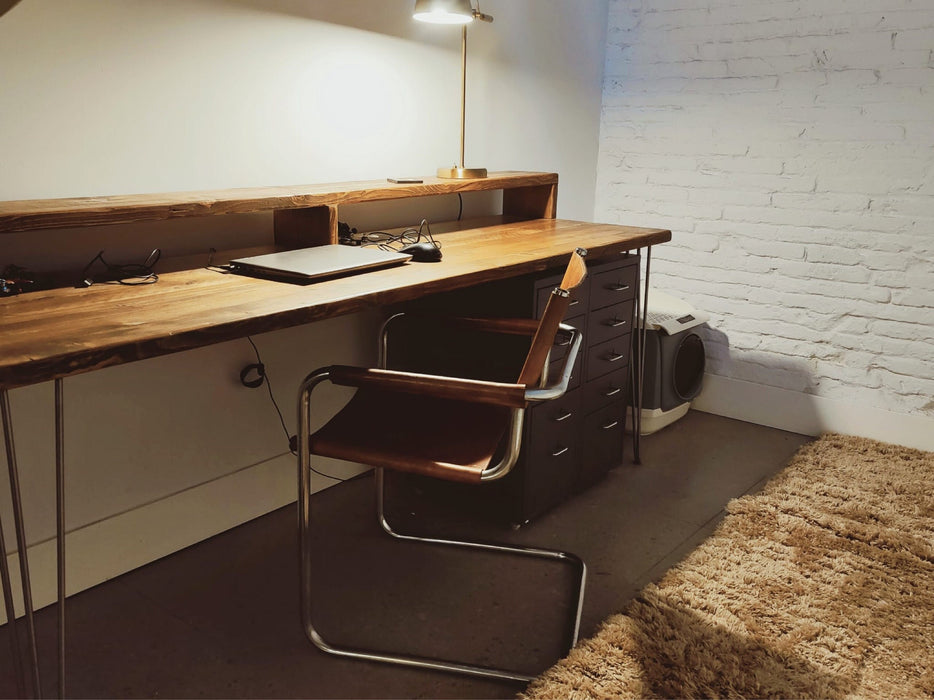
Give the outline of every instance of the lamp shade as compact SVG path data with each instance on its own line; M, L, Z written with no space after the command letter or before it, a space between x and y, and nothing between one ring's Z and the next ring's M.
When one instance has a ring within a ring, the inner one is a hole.
M430 23L443 24L466 24L472 22L474 15L470 0L416 0L413 16L416 20Z

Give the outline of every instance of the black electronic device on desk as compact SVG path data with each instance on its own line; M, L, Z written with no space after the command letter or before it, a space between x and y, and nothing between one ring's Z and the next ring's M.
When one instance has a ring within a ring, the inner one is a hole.
M308 282L401 264L413 259L411 254L372 247L356 247L334 244L241 258L230 261L231 270L241 274L300 282Z
M407 245L400 249L400 253L411 255L414 262L438 262L442 260L442 254L439 246L432 242L424 241L414 243Z

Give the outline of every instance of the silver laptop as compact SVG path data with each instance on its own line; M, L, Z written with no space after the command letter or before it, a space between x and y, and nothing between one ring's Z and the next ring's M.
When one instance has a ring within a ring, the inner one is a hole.
M286 279L294 281L310 281L323 278L347 275L357 272L402 264L410 260L412 255L384 250L374 247L359 247L343 245L323 245L314 247L235 259L229 262L234 272L248 275Z

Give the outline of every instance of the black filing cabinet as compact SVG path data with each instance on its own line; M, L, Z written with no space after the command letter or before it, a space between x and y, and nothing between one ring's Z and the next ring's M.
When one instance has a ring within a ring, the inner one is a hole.
M559 399L532 406L527 410L520 459L505 479L478 487L423 482L417 477L405 477L438 498L453 498L478 512L491 512L491 501L498 518L513 523L525 523L599 480L609 469L620 464L623 458L624 424L629 393L631 335L636 294L639 286L639 256L631 254L608 261L587 264L589 273L583 284L574 291L564 322L583 331L583 341L566 394ZM390 366L415 371L445 373L514 383L528 348L528 341L517 347L515 336L497 339L487 335L474 347L464 338L434 334L399 340L400 351L390 353ZM406 310L442 312L453 315L541 316L553 289L560 284L561 274L544 274L500 282L494 282L407 305ZM561 367L568 350L567 340L559 335L548 359L556 372Z
M574 491L591 485L622 460L630 365L631 332L639 271L639 256L632 255L614 261L589 265L588 278L574 293L564 322L583 331L583 342L568 391L562 399L531 407L528 411L522 454L519 462L504 484L510 488L512 497L507 502L511 520L524 522L534 518L565 499ZM560 275L536 280L534 284L536 315L542 314L552 289L560 283ZM560 368L566 348L555 347L550 361Z

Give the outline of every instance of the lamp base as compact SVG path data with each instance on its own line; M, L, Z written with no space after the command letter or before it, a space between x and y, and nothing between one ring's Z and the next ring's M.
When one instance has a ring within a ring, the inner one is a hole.
M450 179L462 179L487 178L487 169L483 168L467 168L454 166L449 168L438 168L437 175L439 178Z

